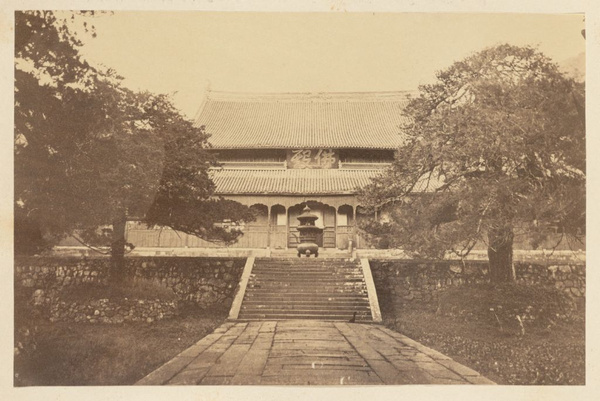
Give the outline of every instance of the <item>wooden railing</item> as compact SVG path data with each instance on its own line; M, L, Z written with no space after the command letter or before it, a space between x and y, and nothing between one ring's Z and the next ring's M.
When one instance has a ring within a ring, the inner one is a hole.
M137 247L158 247L177 248L181 247L198 248L214 248L223 247L224 243L206 241L200 238L170 229L131 229L127 231L127 241L133 244ZM265 225L247 225L244 230L244 235L239 238L237 242L229 246L232 248L266 248L268 243L268 227Z

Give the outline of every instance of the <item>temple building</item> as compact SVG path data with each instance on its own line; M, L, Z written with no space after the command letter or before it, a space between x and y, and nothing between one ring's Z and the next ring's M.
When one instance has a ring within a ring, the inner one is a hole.
M196 125L203 125L211 136L209 140L222 166L211 171L216 188L216 194L252 207L257 213L257 220L241 228L245 233L231 248L294 249L298 243L297 218L307 204L318 217L316 224L324 230L317 240L318 245L325 249L345 249L368 247L367 240L358 233L356 222L366 216L362 214L356 192L392 162L395 150L402 144L401 126L405 122L402 112L407 103L407 92L347 93L248 94L209 92L197 115ZM149 230L135 222L128 226L127 240L138 247L164 247L213 248L221 245L171 230Z

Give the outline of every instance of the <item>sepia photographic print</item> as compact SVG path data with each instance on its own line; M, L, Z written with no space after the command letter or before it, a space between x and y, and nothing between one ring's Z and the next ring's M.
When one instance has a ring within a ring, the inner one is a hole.
M35 399L42 394L86 398L87 386L109 392L100 399L143 393L155 397L158 385L174 397L188 390L198 398L230 398L299 396L351 386L354 399L369 398L372 391L389 398L436 396L461 397L484 386L489 398L519 393L525 399L559 397L548 389L569 388L571 396L592 400L586 294L587 193L586 118L595 118L586 98L591 74L586 71L586 45L598 41L597 21L590 25L586 4L547 11L464 9L391 8L390 3L322 2L311 9L280 5L151 2L153 10L82 1L75 6L15 6L9 13L9 55L12 110L6 110L14 184L10 201L13 275L5 280L12 291L10 374L10 398Z

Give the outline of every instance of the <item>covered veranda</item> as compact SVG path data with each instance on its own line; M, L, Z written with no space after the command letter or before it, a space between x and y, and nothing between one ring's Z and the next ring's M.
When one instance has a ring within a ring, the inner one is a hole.
M297 228L298 224L297 217L305 206L309 206L313 212L319 216L316 225L324 229L317 242L321 248L346 250L363 247L366 240L361 237L357 229L356 221L367 217L361 213L355 196L349 195L337 196L226 196L226 198L234 200L251 207L256 212L256 220L244 226L232 227L243 231L244 235L235 243L228 246L232 248L257 248L279 250L294 249L298 242ZM127 229L127 240L137 247L208 248L223 247L222 244L205 241L199 238L166 228L152 230L134 222L129 222Z

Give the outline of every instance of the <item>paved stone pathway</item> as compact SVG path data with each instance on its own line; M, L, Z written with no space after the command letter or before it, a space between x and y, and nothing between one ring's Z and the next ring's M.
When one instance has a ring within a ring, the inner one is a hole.
M333 385L414 384L495 384L477 372L454 361L450 358L415 341L380 325L358 324L330 321L287 320L281 321L227 322L164 365L135 384L142 385L156 385L160 384L179 385Z

